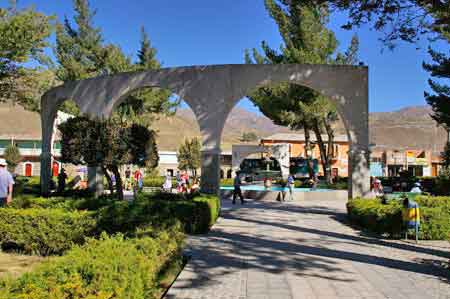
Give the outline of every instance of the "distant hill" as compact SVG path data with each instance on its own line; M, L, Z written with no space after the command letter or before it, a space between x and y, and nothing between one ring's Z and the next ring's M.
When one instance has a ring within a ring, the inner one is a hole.
M438 153L443 150L447 137L445 130L441 127L437 127L436 122L430 117L431 109L429 106L412 106L391 112L371 113L369 122L370 132L370 138L371 142L376 144L378 148L399 148L426 149Z
M376 144L376 149L398 149L403 148L432 150L437 153L442 150L446 141L445 129L439 128L430 116L431 110L429 106L413 106L390 112L381 112L371 113L369 118L370 136L370 142ZM222 140L222 150L230 150L232 144L243 143L239 140L244 132L253 132L259 137L265 137L275 133L284 133L291 132L288 128L275 125L270 119L244 109L236 107L231 113L227 120ZM185 137L189 138L200 135L199 129L191 109L180 109L174 117L164 117L155 122L153 127L159 132L158 142L160 150L175 150ZM344 132L342 123L336 125L336 130L340 133Z

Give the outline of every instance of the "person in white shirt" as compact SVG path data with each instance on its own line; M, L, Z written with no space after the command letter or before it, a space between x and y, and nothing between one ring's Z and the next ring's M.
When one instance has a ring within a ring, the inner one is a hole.
M12 176L10 172L6 169L7 163L5 159L1 158L0 159L0 206L3 206L8 204L12 201L12 197L14 181Z
M410 193L420 193L418 194L422 193L421 186L422 185L418 182L417 182L413 185L415 186L411 189Z

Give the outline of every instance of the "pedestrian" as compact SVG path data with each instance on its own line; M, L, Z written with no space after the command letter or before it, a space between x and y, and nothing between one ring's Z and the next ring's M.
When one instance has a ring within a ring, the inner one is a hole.
M0 206L4 206L12 202L12 198L14 181L12 176L10 172L6 169L7 165L6 159L0 158Z
M377 198L383 196L384 193L383 188L381 181L382 180L376 179L375 179L373 188L373 192Z
M416 193L420 194L422 193L421 186L420 182L416 182L414 185L414 186L410 191L410 193Z
M62 193L65 189L66 183L67 175L64 168L63 167L58 175L58 187L57 191L58 193Z
M289 191L289 200L293 201L293 190L295 186L294 182L294 178L290 173L287 180L287 184Z
M125 172L125 188L126 190L130 190L131 188L131 172L130 167L127 167L126 171Z
M236 198L238 195L241 201L241 204L244 204L244 200L241 189L241 185L240 172L238 171L235 176L234 181L234 186L233 199L232 204L235 204L236 202Z
M168 171L166 174L165 180L163 186L163 190L167 192L171 192L172 190L172 177Z
M139 190L143 189L142 188L143 182L143 176L141 171L139 168L135 171L134 176L135 184L137 184Z
M181 192L181 187L182 183L181 180L181 176L180 171L177 171L176 174L176 188L177 192Z
M197 178L195 178L191 188L191 193L199 192L200 190L200 183Z

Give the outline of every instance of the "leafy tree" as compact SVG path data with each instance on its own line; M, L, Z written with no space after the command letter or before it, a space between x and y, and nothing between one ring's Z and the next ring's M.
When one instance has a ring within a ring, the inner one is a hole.
M184 170L190 170L196 178L197 174L197 170L201 165L201 146L200 142L198 138L194 138L190 140L189 139L185 139L184 143L180 145L177 155L179 169Z
M450 167L450 86L442 84L429 78L428 82L434 93L433 94L426 92L424 94L426 100L433 110L432 117L438 123L446 129L447 133L447 143L443 153L442 152L442 157L445 167ZM433 64L423 63L424 69L428 71L432 78L445 79L450 79L450 55L445 55L444 53L440 53L429 48L429 53L434 63Z
M441 84L439 82L429 79L428 81L430 86L434 93L432 94L425 92L424 94L428 104L432 107L433 111L432 117L447 130L450 135L450 86ZM446 79L450 79L450 55L447 56L443 53L436 52L429 47L429 53L434 63L433 64L423 63L424 69L429 72L432 78Z
M441 155L442 160L443 162L443 166L448 170L450 170L450 142L447 142L446 146L445 146L444 150Z
M240 140L243 142L250 142L257 141L258 139L258 137L256 133L252 132L244 132L242 135Z
M359 43L357 36L353 37L349 49L344 53L336 53L337 41L332 31L326 28L329 13L326 5L314 6L304 5L301 0L287 1L266 0L265 3L270 15L277 23L283 42L281 52L269 47L266 42L262 42L263 55L259 54L257 50L253 48L253 56L246 50L245 57L247 63L279 64L290 63L337 64L352 64L356 62ZM284 83L273 86L268 86L260 88L250 93L249 98L259 107L263 114L270 118L277 124L287 126L295 130L303 129L305 136L305 148L311 148L310 137L310 129L315 133L321 156L325 176L328 181L331 177L331 157L333 153L334 132L331 123L337 120L337 112L333 104L319 93L306 87L288 83ZM322 136L323 131L328 134L328 148L324 142Z
M11 5L6 8L0 8L0 102L10 101L14 103L18 103L22 105L26 108L37 109L38 101L36 97L30 97L30 94L35 93L39 90L40 84L36 77L40 71L26 68L22 64L32 60L42 63L48 63L50 59L43 54L44 49L49 46L48 39L53 30L53 16L47 16L34 10L34 8L28 8L17 10L15 5L15 1L11 1ZM44 72L44 76L48 73Z
M421 36L429 36L430 39L450 39L450 0L379 0L375 1L371 0L303 0L303 4L318 5L325 3L329 4L335 9L348 11L349 19L347 23L342 26L345 29L350 29L369 23L375 30L384 32L383 42L390 47L395 46L395 41L400 40L411 42L415 42L419 40ZM289 2L288 0L279 0L284 3Z
M143 28L142 33L141 47L138 53L138 60L134 64L131 58L124 54L120 47L116 45L105 43L100 29L94 25L95 11L90 9L88 0L74 0L75 15L73 24L66 18L63 24L57 25L57 39L55 53L58 63L57 77L64 82L89 78L100 75L113 74L121 72L151 69L158 69L160 65L155 56L157 51L153 48ZM129 164L131 160L123 159L122 151L130 152L135 151L131 157L139 157L137 150L144 150L141 148L132 146L137 142L130 142L131 139L121 140L117 134L125 134L123 125L134 123L134 131L137 136L142 133L144 140L153 140L149 148L156 149L152 130L150 139L147 138L144 128L150 125L150 113L166 113L172 108L170 101L170 92L147 88L133 92L113 113L114 122L107 122L100 120L94 120L88 123L94 128L90 129L85 121L78 123L72 122L68 123L74 126L72 130L79 130L76 125L82 126L81 132L95 130L92 136L96 136L98 141L105 139L105 143L112 149L106 149L93 141L85 145L76 143L82 141L79 136L72 136L77 147L86 147L90 150L91 156L87 153L83 153L83 159L87 165L92 166L100 165L114 173L117 179L117 184L121 186L118 165ZM95 157L105 157L104 152L109 153L107 158L95 159ZM152 168L157 166L157 158L155 163L150 163ZM64 107L66 111L75 108L72 104L72 107ZM68 138L66 147L70 143ZM149 160L154 155L149 155ZM120 190L119 196L123 196ZM105 174L109 180L106 170ZM82 153L79 148L78 153Z
M179 105L180 101L172 101L171 96L171 91L157 88L143 88L132 93L118 108L118 113L122 118L131 119L135 121L149 126L156 116L158 114L164 114L168 115L173 114L175 108ZM144 27L141 27L141 44L137 55L139 60L131 67L135 71L156 70L160 68L160 64L156 57L157 50L151 46L151 43Z
M108 170L114 173L117 180L116 189L119 198L123 199L123 188L119 169L121 165L132 164L144 167L156 167L159 159L155 139L155 133L143 126L127 122L123 122L117 117L105 120L97 119L90 119L84 116L80 116L70 119L58 127L61 133L61 161L65 163L70 163L80 165L96 165L101 166L106 174Z
M15 145L13 144L9 144L5 149L4 153L4 157L8 165L8 170L13 173L14 173L17 166L22 160L22 156L21 156L19 148Z

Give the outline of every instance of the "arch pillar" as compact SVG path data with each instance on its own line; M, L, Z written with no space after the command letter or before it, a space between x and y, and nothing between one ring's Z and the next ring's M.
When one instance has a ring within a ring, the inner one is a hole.
M221 150L218 148L214 149L202 149L201 154L201 179L200 184L201 192L209 194L218 194L220 185L220 160Z

